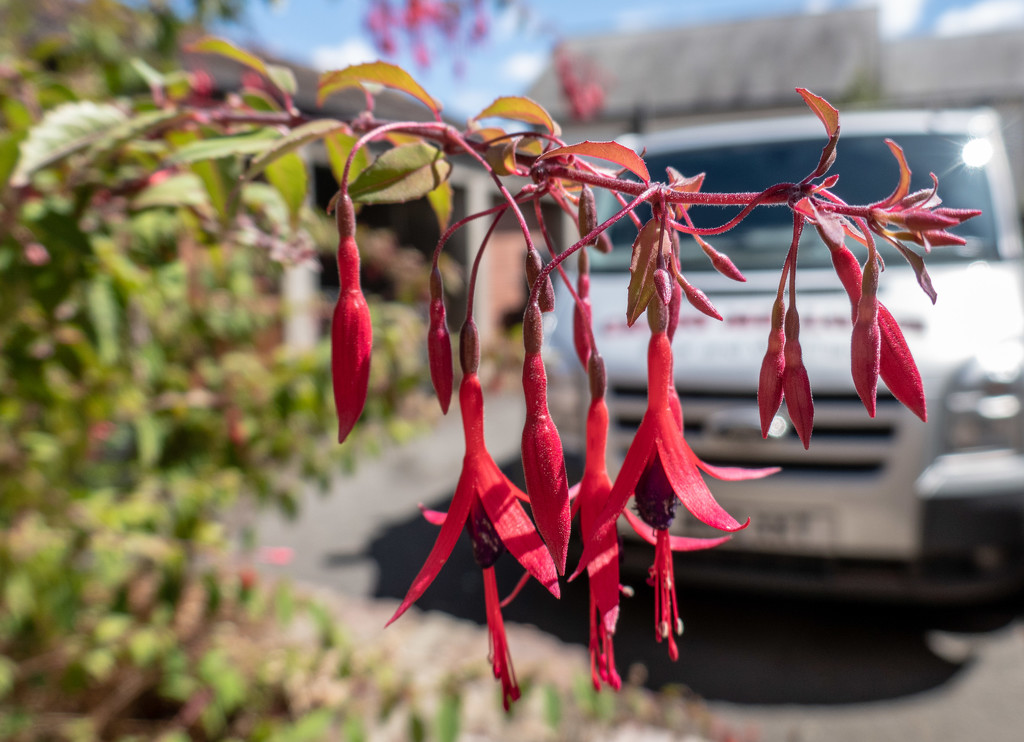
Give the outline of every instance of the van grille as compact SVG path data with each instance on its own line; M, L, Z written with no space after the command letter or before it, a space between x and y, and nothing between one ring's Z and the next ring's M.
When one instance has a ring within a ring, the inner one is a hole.
M805 450L787 417L784 403L779 413L789 426L781 436L765 440L761 437L756 396L749 393L678 389L684 415L684 433L687 441L698 456L712 464L747 466L780 465L791 476L840 472L870 476L882 472L893 449L903 408L887 391L879 389L875 418L868 416L856 393L814 393L815 416L811 450ZM645 385L618 382L611 385L608 399L612 425L612 449L622 457L644 414L647 398Z

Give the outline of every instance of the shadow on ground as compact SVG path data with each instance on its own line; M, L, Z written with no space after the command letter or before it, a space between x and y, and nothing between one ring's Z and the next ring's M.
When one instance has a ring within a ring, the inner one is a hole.
M676 664L668 660L666 645L655 642L652 591L645 583L645 574L625 574L622 580L636 589L635 597L624 599L616 639L617 662L621 673L643 678L650 688L681 683L706 699L752 704L844 704L898 698L944 685L969 665L970 660L944 658L930 648L927 635L934 630L985 632L1005 626L1021 612L1020 601L970 610L941 610L856 603L841 603L692 589L681 590L679 600L686 631L679 643L680 657ZM394 524L372 542L365 556L376 562L379 576L375 596L402 599L433 543L438 530L413 513L408 520ZM587 645L587 581L562 584L563 598L556 601L534 581L505 610L506 620L534 625L564 641ZM481 623L485 622L482 578L464 534L441 574L416 604L422 609L439 611ZM510 593L523 571L507 554L496 565L501 595ZM437 493L428 506L444 509L451 493ZM518 463L504 468L513 479L521 476ZM576 562L571 551L570 570Z

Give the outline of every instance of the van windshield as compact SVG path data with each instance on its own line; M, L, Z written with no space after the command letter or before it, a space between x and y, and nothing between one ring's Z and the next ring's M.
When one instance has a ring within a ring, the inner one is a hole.
M913 175L911 191L932 187L929 171L937 174L944 207L981 209L983 214L957 227L954 231L968 242L962 247L936 247L927 258L932 262L998 259L988 180L984 168L964 165L964 147L970 138L933 135L904 135L896 138L905 153ZM798 181L816 167L824 142L820 140L793 140L680 151L646 157L651 176L664 179L667 165L687 176L706 172L703 192L744 192L760 190L775 182ZM841 175L832 191L849 204L866 204L880 200L891 192L898 178L897 162L880 136L842 136L832 171ZM792 220L788 208L762 206L749 215L741 225L727 233L707 239L718 250L727 254L741 271L780 269L791 240ZM636 229L630 219L622 219L609 230L614 249L608 256L591 250L593 271L628 269ZM829 252L813 229L804 229L798 260L802 268L831 267ZM735 207L694 207L689 210L696 227L720 226L740 210ZM682 271L711 270L709 261L692 239L680 238ZM603 218L611 215L618 206L607 193L599 206ZM867 253L851 239L846 243L862 261ZM651 211L646 205L636 210L642 221L649 219Z

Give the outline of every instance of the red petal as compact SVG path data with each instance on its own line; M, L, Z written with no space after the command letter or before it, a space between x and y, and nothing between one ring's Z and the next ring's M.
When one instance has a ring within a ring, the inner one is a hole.
M512 485L489 456L482 462L478 475L479 496L484 508L508 551L519 561L521 565L556 597L560 595L557 574L551 556L526 513L514 495Z
M696 458L696 464L699 469L716 478L725 481L742 481L763 478L782 471L780 467L755 468L714 466Z
M418 506L425 520L433 525L439 526L443 525L447 516L446 512L432 510L428 509L421 503Z
M691 451L680 434L668 435L663 435L656 443L667 476L674 490L687 509L697 518L706 524L723 531L736 531L746 527L750 519L741 524L717 503L700 474L696 464L697 457ZM670 424L675 425L668 415L663 415L662 432Z
M708 549L713 548L730 540L733 536L726 536L714 538L697 538L674 536L670 536L670 547L672 551L684 552ZM624 510L623 513L630 525L638 535L650 544L655 545L657 538L655 530L642 521L638 516L628 510Z
M403 601L386 625L393 623L421 596L434 580L449 557L456 543L468 516L473 500L474 469L465 465L446 517L432 549L412 584Z

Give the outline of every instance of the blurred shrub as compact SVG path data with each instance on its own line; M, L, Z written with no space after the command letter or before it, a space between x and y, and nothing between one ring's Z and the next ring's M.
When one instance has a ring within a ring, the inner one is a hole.
M306 206L304 177L238 184L244 158L232 149L203 162L179 155L188 145L250 133L245 126L179 125L178 105L207 96L205 81L165 67L176 29L173 16L130 10L114 2L32 3L6 2L0 61L0 738L77 740L131 736L141 739L318 739L315 705L302 705L261 648L270 622L259 609L268 600L252 574L227 566L233 515L252 501L292 510L302 481L325 481L338 462L326 345L301 354L282 345L282 263L313 259L323 226ZM376 300L373 319L387 325L376 350L373 401L347 455L408 424L395 414L422 384L423 365L408 343L423 331L419 314L402 305ZM318 652L338 651L329 641Z

